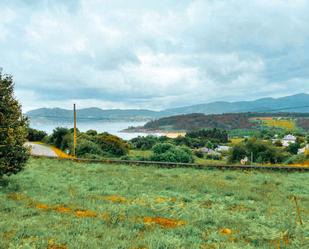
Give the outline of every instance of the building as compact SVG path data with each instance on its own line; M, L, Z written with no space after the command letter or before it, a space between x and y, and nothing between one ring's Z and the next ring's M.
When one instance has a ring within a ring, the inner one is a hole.
M293 135L291 134L289 134L285 136L284 137L281 142L283 143L281 144L285 147L288 147L290 144L295 143L297 138Z
M308 143L305 147L298 149L298 154L304 154L309 151L309 145Z
M228 150L232 147L228 146L218 146L216 149L217 152L225 152L230 151Z

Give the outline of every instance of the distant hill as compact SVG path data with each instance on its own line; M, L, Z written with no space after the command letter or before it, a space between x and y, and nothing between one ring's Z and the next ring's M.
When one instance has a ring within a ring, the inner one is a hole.
M309 113L309 94L298 94L290 96L278 98L264 98L253 101L226 102L215 102L204 104L195 105L184 107L169 109L162 112L164 116L169 116L174 115L195 113L214 114L230 113L251 112L305 112Z
M159 113L154 111L137 109L120 110L120 109L103 110L99 108L86 108L77 110L77 116L79 121L103 120L110 121L132 120L139 121L146 120L150 120L156 117L159 117ZM72 120L73 115L73 111L59 108L42 108L34 110L25 113L31 119L51 120L56 121L64 121L68 120L68 121Z
M104 120L117 121L132 120L136 121L147 120L151 120L169 116L195 113L212 114L232 113L251 112L288 112L309 113L309 94L299 94L290 96L278 98L264 98L253 101L227 102L216 102L169 109L160 111L156 111L141 109L126 109L128 110L115 109L103 110L99 108L87 108L78 110L77 114L80 121L85 120ZM58 121L65 120L71 120L73 115L73 111L59 108L41 108L26 113L27 116L32 119L41 119Z
M196 114L190 114L174 116L162 118L157 120L151 121L145 124L143 128L147 130L180 130L184 131L197 130L204 128L218 128L227 130L240 129L248 129L254 126L254 124L248 120L251 115L242 113L220 114L213 114L209 115L201 114Z
M309 129L309 113L259 113L248 112L246 113L236 113L214 114L208 114L208 115L199 113L187 114L166 117L147 122L143 127L131 127L125 130L131 132L164 131L187 131L216 128L227 130L248 129L254 129L263 126L271 126L279 128L282 127L282 123L291 123L291 128L293 126L307 130ZM270 123L264 120L272 121Z

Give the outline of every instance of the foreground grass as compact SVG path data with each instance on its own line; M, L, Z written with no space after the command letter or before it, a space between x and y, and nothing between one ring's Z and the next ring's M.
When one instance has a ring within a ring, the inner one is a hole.
M22 173L2 180L0 187L0 248L47 248L51 249L80 248L284 248L309 248L309 194L308 173L283 173L264 171L230 171L183 169L160 169L153 167L132 167L120 165L81 164L72 162L43 159L32 159ZM292 196L297 196L301 211L303 226L299 224Z

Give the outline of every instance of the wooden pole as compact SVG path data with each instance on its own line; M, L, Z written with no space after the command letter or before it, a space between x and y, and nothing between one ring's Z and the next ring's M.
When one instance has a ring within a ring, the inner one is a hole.
M76 155L77 139L77 126L76 121L77 117L76 112L76 105L75 103L73 108L74 110L74 144L73 148L74 150L74 157L78 156Z

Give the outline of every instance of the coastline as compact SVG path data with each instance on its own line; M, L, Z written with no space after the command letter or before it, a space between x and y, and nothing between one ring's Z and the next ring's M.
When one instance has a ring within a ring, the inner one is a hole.
M120 132L125 133L142 133L150 135L157 134L157 135L160 134L160 135L165 136L169 138L177 138L178 136L182 136L182 137L186 135L186 132L182 131L169 131L157 129L152 130L146 129L143 127L129 127L129 128L121 130Z

